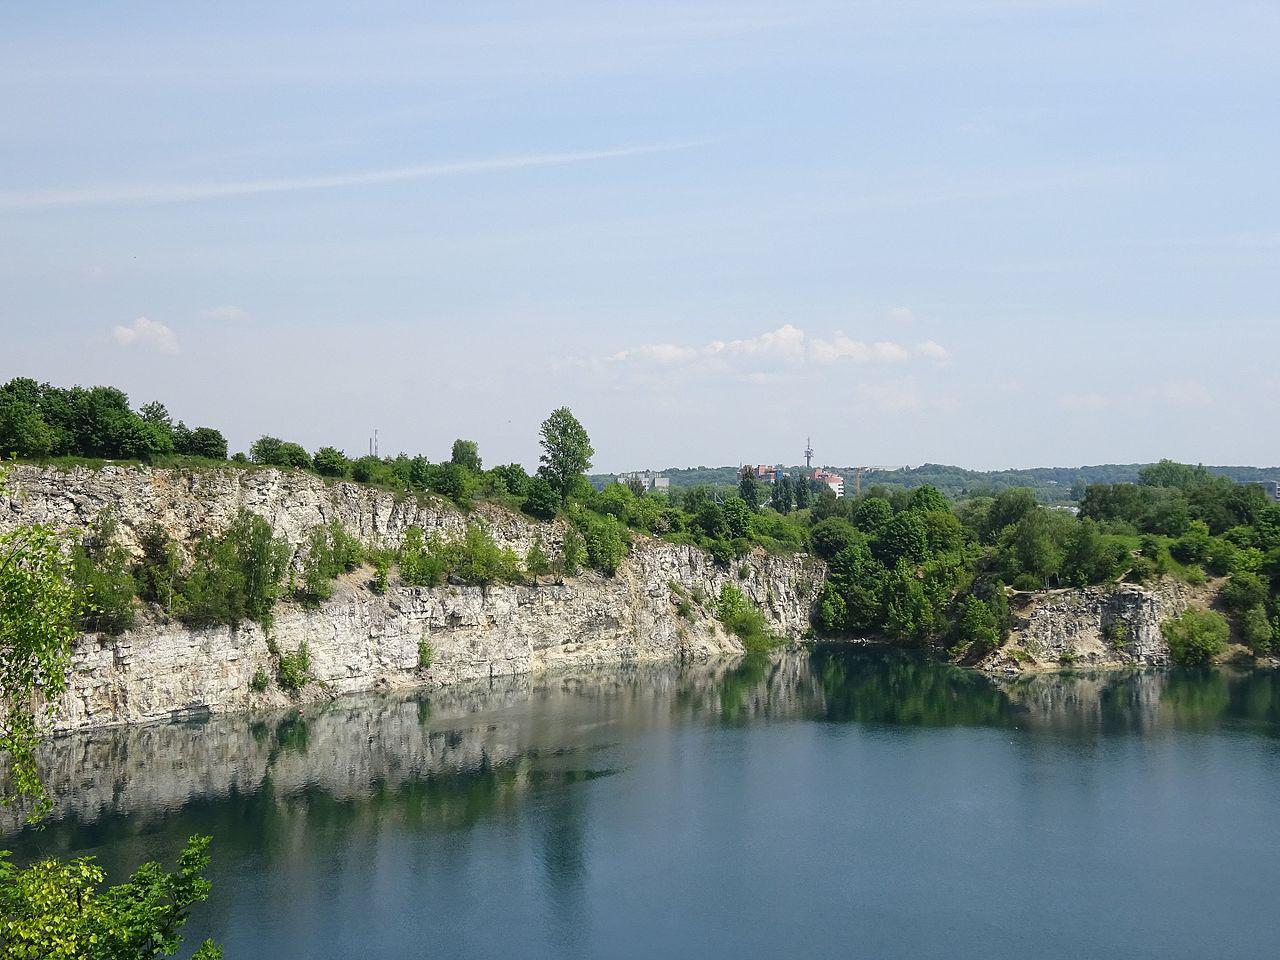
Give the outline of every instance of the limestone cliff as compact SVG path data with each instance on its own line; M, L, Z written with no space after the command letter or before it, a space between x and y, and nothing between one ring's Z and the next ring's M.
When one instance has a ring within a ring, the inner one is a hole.
M1170 654L1159 625L1194 604L1207 605L1209 592L1168 578L1147 587L1128 584L1115 584L1015 596L1011 607L1015 620L1009 644L993 653L983 664L986 668L1007 671L1067 665L1168 665Z
M738 640L723 631L711 612L712 601L725 583L735 583L760 607L776 630L794 639L804 632L823 576L822 564L807 557L748 556L727 570L695 548L637 536L628 558L613 578L590 573L563 583L517 586L413 588L393 585L385 596L376 596L359 573L343 580L330 600L313 610L282 601L269 636L255 624L195 631L152 612L140 617L136 628L120 637L85 635L76 644L69 687L55 725L60 730L285 704L289 699L273 684L262 692L251 689L255 672L275 673L275 655L308 644L313 681L298 696L307 701L337 694L524 674L554 667L701 659L742 652ZM81 529L109 509L118 521L121 542L135 549L140 532L156 522L184 545L224 529L242 506L266 518L296 551L314 527L336 520L368 546L396 547L410 525L448 537L461 534L468 522L481 518L497 541L523 555L537 542L550 554L559 549L564 527L535 521L493 505L481 505L469 516L437 498L408 496L297 472L249 469L194 471L112 466L68 470L22 466L12 470L8 498L0 498L0 529L28 521ZM686 617L677 613L672 583L695 600Z

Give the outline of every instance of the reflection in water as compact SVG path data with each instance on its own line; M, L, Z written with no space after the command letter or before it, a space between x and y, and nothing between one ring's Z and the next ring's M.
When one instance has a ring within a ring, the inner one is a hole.
M965 786L965 770L983 770L988 781L1011 776L1005 794L984 788L962 804L995 803L1091 756L1107 755L1138 733L1145 743L1175 733L1227 729L1273 739L1280 730L1280 673L1118 672L997 679L894 651L820 647L808 652L695 667L634 667L581 675L514 679L429 693L355 697L272 715L236 716L64 736L45 745L41 756L58 809L45 830L22 829L12 818L0 827L21 862L42 854L96 854L115 876L150 858L169 859L189 833L215 836L214 895L198 924L248 955L267 944L281 956L343 956L342 929L358 930L364 955L396 955L421 936L447 937L461 955L492 952L467 916L503 914L493 938L535 928L549 956L591 955L602 916L593 906L617 870L643 867L647 849L675 841L685 881L700 882L699 861L732 858L752 820L735 829L738 798L770 791L772 779L744 780L752 764L801 765L781 777L786 810L854 790L887 789L954 761L950 745L917 768L912 750L900 745L883 755L836 747L852 731L874 742L885 733L961 727L975 732L946 779L907 793L863 799L863 809L893 809ZM982 730L998 729L1046 748L1010 753L994 768ZM661 900L671 880L642 874L636 909ZM809 721L818 741L792 736L784 748L768 735L795 730L794 721ZM896 843L946 822L926 809ZM831 763L855 765L835 784L823 782ZM1070 802L1054 812L1055 822L1090 809ZM450 903L457 917L423 911L429 902ZM882 822L858 842L871 845L886 828ZM1072 762L1049 765L1065 742ZM1078 778L1057 789L1064 799L1080 788ZM1010 850L1011 864L1028 863L1027 851ZM825 752L816 767L803 766L816 748ZM708 783L722 792L711 798L696 793ZM996 833L986 844L997 852L1006 837ZM943 855L955 828L935 841ZM709 844L685 858L684 844ZM637 843L629 859L612 851ZM629 877L616 895L632 896ZM1131 783L1152 783L1150 770Z
M358 809L402 817L414 827L459 828L514 805L529 791L582 782L614 773L613 741L646 729L699 721L735 725L765 720L805 720L872 725L939 727L970 726L1037 728L1080 737L1224 726L1273 736L1280 727L1280 672L1269 671L1235 674L1218 671L1119 671L996 679L908 653L843 647L819 647L810 652L693 667L647 667L461 687L429 694L348 697L331 704L249 718L238 716L67 735L45 745L41 760L57 805L52 822L78 824L72 846L97 845L93 824L107 819L119 831L121 817L141 822L179 810L217 804L241 818L244 804L263 803L272 817L305 810L313 831ZM573 860L573 818L565 815L547 861ZM17 820L10 814L2 835L13 836Z

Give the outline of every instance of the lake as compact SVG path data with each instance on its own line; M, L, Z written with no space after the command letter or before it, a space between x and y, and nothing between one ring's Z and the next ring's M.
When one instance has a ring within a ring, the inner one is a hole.
M5 842L23 863L40 854L96 854L116 877L148 858L171 861L192 832L214 835L213 896L192 918L188 942L214 936L232 958L450 957L590 958L721 957L1244 958L1276 955L1280 882L1280 675L1174 671L1068 675L998 680L894 652L821 647L809 655L684 668L631 668L403 695L365 696L273 715L238 716L62 737L43 751L59 810L41 832L6 827Z

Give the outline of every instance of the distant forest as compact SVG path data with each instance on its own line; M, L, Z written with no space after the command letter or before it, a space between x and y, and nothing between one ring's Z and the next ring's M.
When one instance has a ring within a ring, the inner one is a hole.
M1137 483L1141 470L1151 464L1109 464L1075 467L1048 467L994 471L976 471L954 466L928 463L914 468L883 471L863 470L862 488L877 485L890 488L911 489L926 485L933 486L954 500L996 493L1009 488L1031 488L1039 501L1048 504L1064 504L1079 501L1087 485L1098 483ZM732 466L714 467L699 466L687 468L672 467L659 472L670 479L672 487L736 486L740 468ZM1239 482L1253 482L1280 478L1280 467L1224 466L1206 466L1209 472ZM852 496L855 473L854 467L830 467L845 478L848 492ZM612 480L615 474L597 474L589 478L598 487ZM804 469L800 466L790 466L787 470L796 474Z

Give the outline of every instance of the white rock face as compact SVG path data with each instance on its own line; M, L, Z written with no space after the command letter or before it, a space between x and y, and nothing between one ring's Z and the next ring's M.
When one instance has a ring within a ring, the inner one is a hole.
M612 579L589 573L565 583L530 586L391 588L382 598L373 594L359 571L339 583L332 599L313 610L288 602L278 603L270 639L257 624L201 630L142 615L135 629L117 638L85 634L76 645L69 686L55 724L61 731L203 713L283 705L292 701L273 684L261 693L250 688L258 669L273 677L277 664L270 645L285 654L307 644L313 681L298 696L306 701L344 693L432 685L597 664L695 660L742 652L738 640L723 631L711 610L723 584L734 583L758 605L778 632L795 639L804 632L825 573L820 562L807 557L748 556L726 571L699 549L636 537L629 557ZM368 545L395 547L409 525L448 537L462 534L468 521L483 519L498 542L523 554L537 542L551 555L561 547L562 526L533 521L495 506L482 505L470 516L435 498L406 497L351 483L330 483L310 474L266 470L185 471L113 466L67 471L21 465L11 472L9 497L0 499L0 529L34 521L62 528L86 527L108 508L118 520L120 541L133 550L142 531L156 522L181 544L223 530L242 506L266 518L296 551L314 527L335 520ZM705 596L687 619L677 614L672 582L694 597ZM420 642L430 649L430 667L420 668Z
M1054 592L1030 598L1023 607L1014 607L1016 622L1010 641L1033 656L1039 664L1080 663L1095 665L1168 665L1170 654L1161 631L1161 623L1184 612L1194 601L1204 602L1205 598L1183 583L1168 579L1148 587L1125 584L1106 585ZM991 666L1003 665L1007 655L999 650L991 657Z

